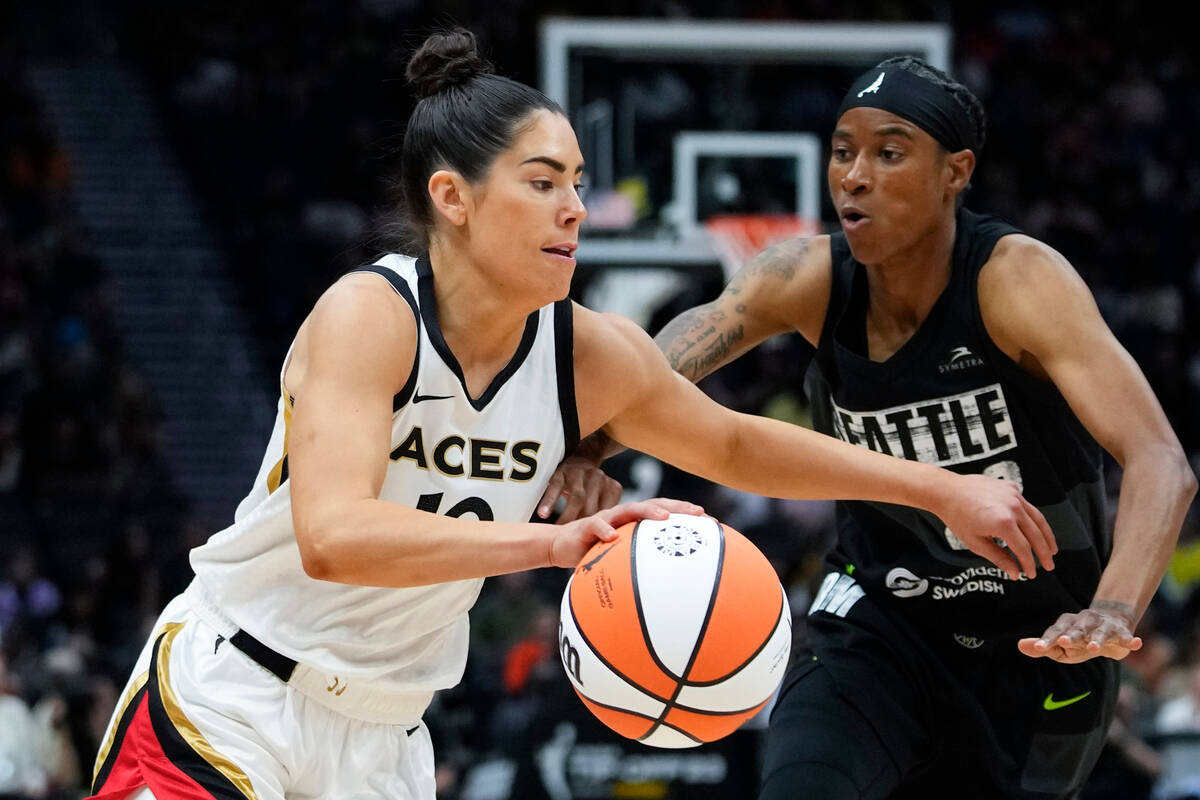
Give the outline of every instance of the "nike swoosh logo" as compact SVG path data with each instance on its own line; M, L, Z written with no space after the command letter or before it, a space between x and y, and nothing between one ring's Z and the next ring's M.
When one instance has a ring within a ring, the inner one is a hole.
M1057 701L1053 699L1053 693L1048 694L1043 703L1043 708L1048 711L1056 710L1075 703L1089 696L1092 692L1088 691L1075 697L1063 700Z
M415 393L412 401L414 404L428 400L450 399L452 396L447 395L443 396L433 395L422 395L418 393Z

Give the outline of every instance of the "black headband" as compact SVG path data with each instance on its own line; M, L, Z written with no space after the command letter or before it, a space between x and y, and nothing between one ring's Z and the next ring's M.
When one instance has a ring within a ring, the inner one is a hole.
M968 148L977 152L979 148L975 130L965 110L948 90L905 69L884 67L870 70L857 79L847 93L838 111L838 119L851 108L870 107L890 112L916 125L929 134L952 153Z

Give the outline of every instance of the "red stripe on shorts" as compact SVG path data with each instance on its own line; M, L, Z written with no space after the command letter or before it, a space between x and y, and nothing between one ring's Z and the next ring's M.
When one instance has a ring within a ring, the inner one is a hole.
M143 694L139 701L122 739L115 760L110 756L111 767L102 785L93 788L94 794L87 800L122 800L133 791L147 785L158 800L213 800L214 796L167 758L151 724L147 694Z

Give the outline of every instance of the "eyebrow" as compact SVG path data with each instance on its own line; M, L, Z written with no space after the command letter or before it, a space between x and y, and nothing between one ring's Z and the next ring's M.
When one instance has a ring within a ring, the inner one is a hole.
M898 136L911 140L914 138L912 129L905 126L891 124L883 126L873 131L873 135L877 137ZM832 135L832 139L853 139L853 135L849 131L839 128L834 131Z
M567 172L567 168L562 162L547 156L532 156L519 163L522 165L535 162L543 163L561 173ZM574 172L577 174L582 173L585 165L581 162Z

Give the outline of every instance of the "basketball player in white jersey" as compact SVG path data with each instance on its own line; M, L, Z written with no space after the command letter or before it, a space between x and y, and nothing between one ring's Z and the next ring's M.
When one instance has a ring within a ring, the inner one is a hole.
M406 205L422 256L392 256L344 277L325 293L301 327L282 370L280 413L254 487L237 509L234 523L190 554L196 578L164 611L132 674L98 755L92 790L96 798L255 798L423 798L435 797L432 747L421 717L436 690L455 686L463 674L468 638L467 614L486 576L548 566L573 567L589 548L629 520L702 510L679 500L625 504L564 525L528 522L556 466L584 434L602 429L613 439L717 482L763 494L797 498L859 498L922 507L940 516L972 548L1015 576L1051 566L1055 544L1044 520L1009 483L881 456L799 427L725 410L672 371L652 341L634 322L576 307L567 299L583 207L578 192L583 163L574 134L561 109L538 91L490 73L466 30L431 36L409 62L409 77L421 98L409 124L401 154Z

